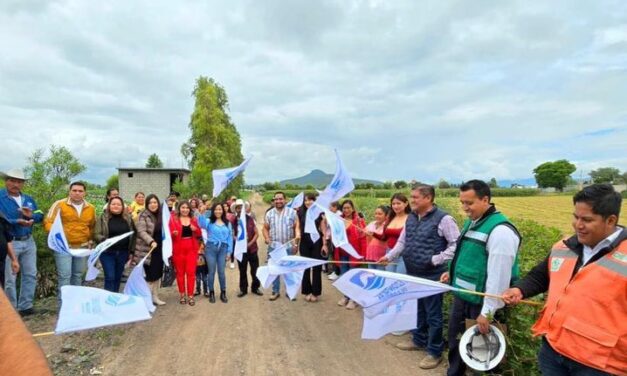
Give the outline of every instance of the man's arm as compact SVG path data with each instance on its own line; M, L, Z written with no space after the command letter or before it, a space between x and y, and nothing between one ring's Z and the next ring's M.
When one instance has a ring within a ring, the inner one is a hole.
M257 227L256 225L252 228L254 228L254 233L253 238L249 241L248 246L249 247L256 243L259 235L259 232Z
M491 233L488 240L486 249L488 253L486 287L485 292L489 294L500 295L510 287L512 269L520 242L519 238L513 229L505 225L498 225ZM481 316L487 317L490 313L493 314L499 309L503 307L504 303L501 299L485 297L481 312Z
M295 239L297 243L301 239L300 226L300 221L298 215L295 215L294 227Z
M270 227L268 223L266 223L268 222L264 223L262 233L266 244L270 244L271 242L270 231Z
M453 259L457 245L457 241L460 235L459 229L453 217L447 214L440 222L438 226L438 234L447 240L447 245L446 249L432 257L432 264L435 266L443 264L449 260Z
M550 281L549 274L549 255L546 258L529 271L527 275L523 278L514 283L513 288L516 288L520 290L522 294L521 298L528 298L545 292L548 290Z

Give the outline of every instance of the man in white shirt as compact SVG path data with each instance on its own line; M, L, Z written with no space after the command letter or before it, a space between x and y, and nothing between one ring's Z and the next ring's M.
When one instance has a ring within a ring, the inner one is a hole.
M517 257L517 253L520 242L520 235L512 223L491 204L491 194L489 186L481 180L472 180L460 185L460 199L463 209L468 217L462 229L456 251L448 272L442 275L441 282L448 282L455 287L489 294L500 295L509 287L512 280L518 278L519 271ZM449 362L448 376L464 375L466 367L459 353L459 336L466 330L465 319L475 319L482 334L488 334L490 321L504 305L503 300L456 292L449 318L448 340L449 350L448 356Z

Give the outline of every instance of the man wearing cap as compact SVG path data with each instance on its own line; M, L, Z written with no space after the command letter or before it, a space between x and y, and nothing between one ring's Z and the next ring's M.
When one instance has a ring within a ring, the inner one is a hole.
M66 237L70 248L84 248L93 246L92 236L96 220L94 206L85 200L86 190L85 184L81 182L75 182L70 185L68 198L56 201L49 210L44 222L45 231L49 232L58 213L60 215ZM75 257L70 255L54 252L55 261L57 269L58 284L60 297L61 287L70 284L76 286L82 285L82 277L87 265L87 257Z
M5 291L11 303L22 316L33 314L33 302L37 280L37 247L32 235L33 225L42 222L43 214L39 209L31 196L21 193L26 179L23 172L17 168L1 174L5 181L5 188L0 191L0 212L10 224L10 233L13 238L13 250L19 263L21 270L19 299L17 294L16 279L17 275L11 272L11 262L5 262Z
M576 193L573 198L574 210L572 222L575 234L569 238L558 241L552 248L549 255L511 288L502 293L507 304L517 304L522 299L549 292L539 318L532 328L533 335L543 337L538 357L539 367L543 375L627 375L627 229L618 225L622 199L610 184L593 184Z
M251 284L251 293L261 296L264 294L260 291L260 282L256 275L259 264L257 238L258 240L258 231L255 220L251 216L247 214L244 208L245 204L242 199L237 199L232 205L232 210L239 219L242 215L246 215L247 252L242 254L242 262L238 261L239 275L239 283L240 291L237 296L241 298L247 294L248 290L248 280L247 273L248 267L250 264ZM236 239L238 237L240 229L237 224L233 226Z

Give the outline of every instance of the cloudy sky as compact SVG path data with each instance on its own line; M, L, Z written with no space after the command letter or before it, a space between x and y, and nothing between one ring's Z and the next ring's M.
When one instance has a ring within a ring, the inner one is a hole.
M0 4L0 127L3 151L0 155L0 170L24 166L32 151L53 144L66 146L89 168L82 178L101 184L121 166L143 166L148 156L155 151L169 167L181 167L180 145L189 137L188 124L193 105L191 94L197 76L210 76L224 86L230 99L230 113L242 137L244 155L254 155L245 178L252 183L296 177L316 168L334 172L333 148L338 148L352 176L382 180L415 179L434 182L441 178L456 181L475 177L505 179L531 177L533 168L544 161L568 158L584 173L604 165L627 169L627 1L505 1L225 1L39 1L4 0Z

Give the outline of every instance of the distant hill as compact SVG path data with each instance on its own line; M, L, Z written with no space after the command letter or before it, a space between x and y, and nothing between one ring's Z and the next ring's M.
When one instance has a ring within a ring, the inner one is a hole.
M328 174L321 170L315 169L308 174L304 176L292 179L285 180L278 182L282 186L289 184L300 186L312 185L315 187L322 187L327 185L333 178L333 174ZM354 184L358 184L371 183L375 185L382 185L383 182L372 180L353 178Z

